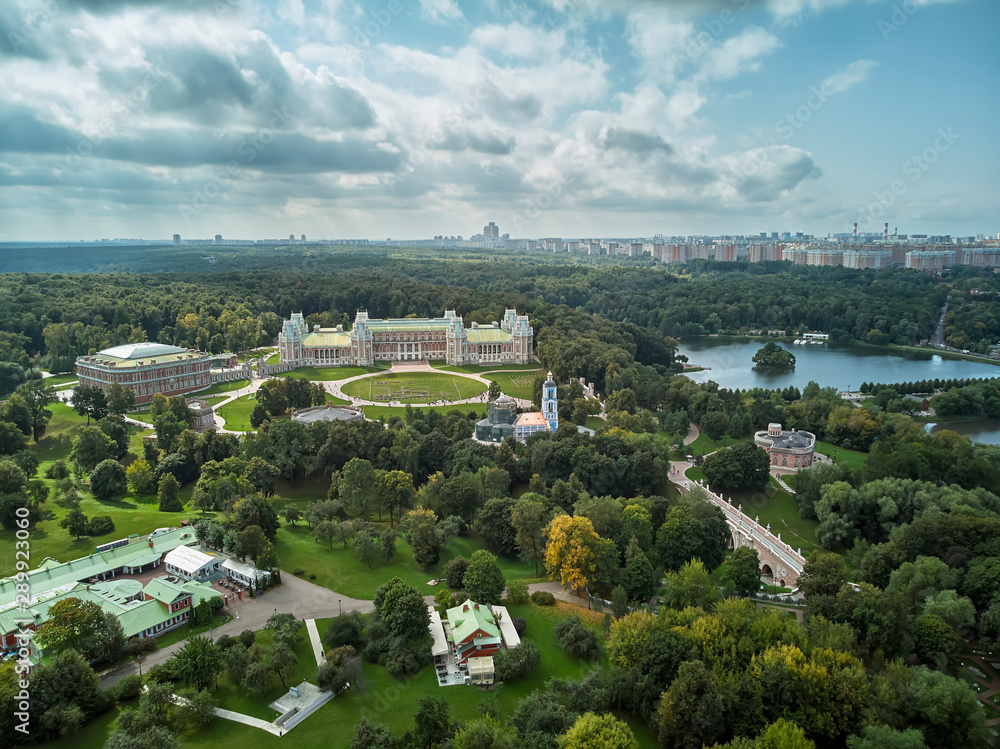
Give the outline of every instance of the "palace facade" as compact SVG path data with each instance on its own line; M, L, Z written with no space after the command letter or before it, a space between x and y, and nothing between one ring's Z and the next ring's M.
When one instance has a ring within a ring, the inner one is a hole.
M104 390L114 382L133 389L136 404L150 403L157 392L167 396L182 395L207 388L217 382L249 377L249 369L238 367L235 354L214 355L194 349L149 342L120 344L91 355L78 357L76 369L80 385L100 387ZM229 367L224 369L211 369L221 363Z
M170 345L146 342L125 344L103 350L94 355L79 357L75 365L80 385L106 388L113 383L125 385L133 390L137 404L150 402L156 393L162 393L167 396L178 395L209 387L213 381L211 373L211 356L203 352Z
M533 360L533 330L526 315L518 315L515 309L507 309L502 320L485 327L474 322L468 329L454 310L446 310L442 318L373 319L364 311L358 312L351 330L346 332L342 326L323 328L317 325L310 331L301 313L294 313L284 323L278 338L278 347L282 364L293 366L369 366L377 362L444 360L450 365L527 364Z

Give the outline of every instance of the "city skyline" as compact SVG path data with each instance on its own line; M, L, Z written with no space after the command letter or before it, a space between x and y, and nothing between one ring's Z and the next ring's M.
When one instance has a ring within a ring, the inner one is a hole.
M885 223L904 234L996 235L997 184L991 172L1000 148L981 125L997 112L988 84L1000 58L988 38L1000 9L985 0L791 0L636 3L553 0L544 3L384 2L171 3L118 1L44 5L23 0L0 9L0 73L8 83L0 97L0 241L95 239L101 237L245 237L414 238L473 233L492 220L510 237L756 235L759 231L816 234L879 233Z

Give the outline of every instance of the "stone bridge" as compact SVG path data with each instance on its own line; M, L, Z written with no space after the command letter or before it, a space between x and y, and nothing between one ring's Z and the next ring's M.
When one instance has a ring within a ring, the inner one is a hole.
M709 490L705 485L699 484L708 500L722 509L730 530L730 536L727 542L728 548L733 549L743 546L751 547L757 551L760 559L762 575L771 577L773 584L794 589L805 562L800 549L795 549L781 540L781 534L773 534L769 525L763 526L755 519L750 518L742 512L742 505L735 507L727 500Z

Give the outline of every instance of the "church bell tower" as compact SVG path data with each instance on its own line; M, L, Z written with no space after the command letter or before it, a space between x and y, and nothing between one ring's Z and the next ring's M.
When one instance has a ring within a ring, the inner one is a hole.
M558 427L558 416L557 387L551 372L548 372L548 378L543 386L542 405L542 413L552 432L556 431Z

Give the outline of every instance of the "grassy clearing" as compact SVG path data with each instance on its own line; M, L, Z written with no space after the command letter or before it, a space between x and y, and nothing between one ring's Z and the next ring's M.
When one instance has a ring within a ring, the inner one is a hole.
M240 379L229 381L219 382L214 384L208 388L199 391L193 395L200 397L223 393L229 393L247 387L252 383L247 379Z
M861 452L838 447L827 442L817 441L815 451L829 457L835 456L835 463L848 466L853 470L860 471L864 469L868 458L868 454Z
M458 412L465 415L471 412L476 414L477 418L485 417L487 410L486 404L479 403L464 404L424 407L414 409L415 412L426 411L434 411L442 413ZM406 418L406 407L377 406L367 405L363 407L365 417L372 420L384 419L388 421L393 417Z
M388 373L380 376L353 381L343 386L343 392L347 395L373 401L397 401L407 403L428 403L438 401L450 401L471 398L486 391L486 387L480 382L467 378L435 373Z
M257 402L254 393L236 399L217 409L217 413L225 420L225 429L233 431L253 431L250 421L250 415Z
M472 374L477 374L485 372L506 371L544 371L540 364L504 364L482 365L466 365L462 366L450 365L445 365L444 362L430 362L431 366L442 371Z
M275 376L307 379L311 381L337 381L364 374L375 373L387 370L388 366L377 366L367 367L351 366L329 367L317 367L308 366L295 369L291 371L278 374Z
M585 426L591 429L598 430L603 429L606 425L606 421L602 419L595 416L591 416L586 418Z
M335 541L332 550L328 544L315 542L310 529L301 524L294 527L282 525L277 537L277 551L281 568L290 571L297 569L305 570L307 580L312 573L316 575L314 582L349 597L361 599L371 599L380 585L394 576L398 576L426 595L432 595L442 588L427 585L428 581L440 575L440 571L449 560L458 555L468 557L483 544L476 538L458 537L442 549L441 559L437 566L426 572L420 570L412 558L412 549L403 538L398 539L396 555L388 563L381 556L370 569L358 562L352 545L346 549ZM535 579L534 566L516 558L500 557L500 564L508 580Z
M531 400L533 396L535 378L538 371L527 371L510 373L502 372L484 375L485 379L498 383L503 393L516 398Z
M801 518L793 496L780 489L772 477L770 486L764 492L748 489L733 491L726 490L715 492L727 499L731 498L734 506L742 505L742 510L749 518L757 518L762 525L770 524L772 532L776 534L781 533L782 539L794 548L801 548L804 554L819 548L815 533L819 521ZM695 481L704 480L705 476L700 468L694 467L685 472L686 477Z

